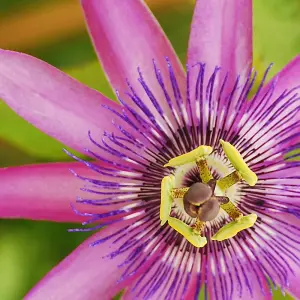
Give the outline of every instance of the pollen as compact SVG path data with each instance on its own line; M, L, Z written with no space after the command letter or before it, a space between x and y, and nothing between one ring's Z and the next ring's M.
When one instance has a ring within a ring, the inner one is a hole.
M221 140L220 142L226 156L235 170L228 175L217 180L212 176L208 162L208 157L214 150L209 146L202 145L192 151L171 159L165 166L176 168L186 164L195 163L198 169L200 181L194 183L188 187L175 187L176 180L175 175L165 176L161 183L161 197L160 214L161 226L168 224L194 246L198 248L204 247L207 243L207 238L203 236L203 232L208 222L215 220L221 209L228 214L232 221L221 228L210 238L216 241L222 241L233 237L241 231L251 227L255 224L257 217L254 213L244 216L240 210L226 195L227 189L239 182L243 181L251 186L255 185L258 179L255 173L249 168L236 148L228 142ZM184 212L194 221L187 223L172 213L172 208L176 205L175 200L182 200Z

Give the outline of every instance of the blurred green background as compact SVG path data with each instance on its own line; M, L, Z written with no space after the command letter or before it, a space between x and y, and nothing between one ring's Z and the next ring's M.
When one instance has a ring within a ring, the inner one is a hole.
M90 86L99 90L106 95L113 97L112 92L97 61L88 36L86 32L79 4L76 0L0 0L0 48L22 51L36 56L65 71ZM89 235L85 233L67 233L67 229L73 227L73 224L62 224L21 220L0 220L0 300L7 300L21 299L30 288L84 239ZM255 67L259 70L263 70L270 62L274 62L273 74L279 70L300 51L300 0L254 0L254 41ZM65 161L69 158L62 151L63 145L42 133L27 123L15 114L0 100L0 167L5 167L44 162L59 161ZM183 63L185 62L186 48L193 6L193 0L149 0L148 3L164 29ZM274 291L274 299L280 299L285 298L280 292Z

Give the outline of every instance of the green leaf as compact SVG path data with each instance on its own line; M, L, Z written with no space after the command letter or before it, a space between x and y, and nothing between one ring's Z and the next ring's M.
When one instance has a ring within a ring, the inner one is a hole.
M275 64L270 73L274 74L281 70L293 57L300 53L300 28L299 24L300 16L300 0L263 0L254 0L254 52L256 57L260 58L266 66L273 62L276 63Z

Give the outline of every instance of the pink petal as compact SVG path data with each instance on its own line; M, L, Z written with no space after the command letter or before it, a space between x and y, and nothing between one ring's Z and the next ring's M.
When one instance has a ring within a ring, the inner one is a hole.
M111 84L113 88L119 90L121 94L129 90L125 80L127 78L138 93L149 106L151 110L154 110L148 97L144 96L145 93L140 84L137 80L138 76L137 68L140 67L144 78L153 93L165 112L167 113L167 103L164 99L164 94L159 86L153 70L153 64L152 60L154 59L161 70L165 82L169 76L165 57L169 58L172 64L174 71L179 82L180 89L184 94L185 86L185 75L181 65L170 43L157 22L143 1L138 0L134 1L119 1L118 4L110 0L81 0L90 34L93 40L96 51ZM165 83L171 97L173 92L169 83Z
M44 220L62 222L79 222L86 221L86 219L74 213L70 204L76 202L76 197L85 194L79 190L84 185L83 181L73 175L70 171L70 168L82 176L86 176L91 178L95 177L94 173L85 166L78 163L48 163L50 164L32 165L0 169L0 180L1 184L0 195L0 214L1 218L23 218L37 220ZM93 213L103 213L118 209L121 205L114 205L95 207L90 205L76 204L76 209Z
M244 299L267 300L272 300L272 295L270 289L267 283L267 278L256 268L256 274L252 265L248 263L246 259L242 260L234 255L226 257L227 263L225 268L225 272L221 271L222 266L223 265L219 266L219 271L215 265L215 272L209 269L208 282L208 289L209 299L214 300L223 299L223 292L228 295L230 295L230 299ZM245 280L241 269L240 264L242 264L244 268L245 276L247 276L248 282L248 286ZM221 257L215 259L216 261L220 261ZM239 284L238 277L241 281L241 285ZM229 274L230 273L232 277L232 282ZM237 260L240 259L240 262Z
M187 269L190 269L185 248L183 251L177 251L178 247L173 244L169 244L158 256L153 262L148 270L141 277L136 279L126 291L122 299L122 300L141 299L183 299L182 296L187 277ZM191 285L187 285L187 290L189 291ZM192 300L197 298L188 298Z
M222 245L218 242L210 241L206 247L206 255L200 254L195 260L191 275L191 281L184 299L196 299L198 295L200 286L202 291L208 293L210 299L266 299L271 300L272 298L269 287L267 283L267 278L263 276L262 272L257 262L251 263L251 257L248 251L244 251L247 246L244 241L238 238L229 239L230 245Z
M192 22L188 51L188 64L191 66L199 62L206 63L208 74L211 74L216 66L221 67L225 72L229 72L234 78L238 74L244 73L252 64L252 0L233 1L229 0L211 0L209 1L197 1Z
M299 267L295 269L295 274L291 276L290 277L289 282L289 286L286 291L296 299L300 299L300 288L299 283L300 273L300 269Z
M141 228L136 226L139 221L135 218L124 221L115 223L102 230L87 240L57 266L29 293L25 299L58 299L63 300L72 299L76 300L83 299L98 299L109 300L122 289L128 286L139 276L146 273L145 271L153 261L151 258L147 263L137 269L135 267L135 272L126 278L122 277L130 264L124 262L136 255L134 247L122 247L127 241L128 235L132 235L132 232L139 232L147 229L146 222ZM90 244L98 240L98 246L89 247ZM140 255L142 258L148 253L143 251ZM141 243L145 242L142 238ZM121 282L117 281L121 278ZM132 239L136 236L131 236ZM102 243L99 243L100 238Z
M109 130L113 128L111 121L112 117L108 110L103 108L102 104L109 105L118 111L121 107L96 91L91 89L46 63L28 55L10 51L0 50L0 97L14 110L25 119L41 130L71 147L82 152L85 147L92 147L88 137L88 132L90 129L92 133L101 137L104 130Z
M194 252L190 255L184 251L172 251L171 244L168 248L167 252L160 256L163 259L155 260L150 270L147 271L143 277L137 279L126 292L124 296L124 300L148 298L151 299L166 299L169 297L173 299L198 299L199 287L205 290L204 281L206 284L210 299L253 299L272 299L270 291L266 279L258 269L255 274L252 267L245 259L238 261L236 255L231 255L228 249L222 250L216 242L210 246L209 252L214 247L213 254L210 254L206 257ZM251 286L252 296L244 278L240 266L242 264L249 280L248 284ZM186 294L183 293L186 288ZM152 292L151 297L149 290ZM241 280L241 285L238 281ZM237 267L238 273L236 271Z
M300 295L299 282L300 271L299 264L299 258L300 248L299 239L300 219L291 214L285 213L277 213L272 211L267 215L262 215L262 220L264 221L259 227L261 229L258 234L264 233L264 237L270 237L264 241L260 240L257 240L261 246L257 253L261 259L262 263L269 264L266 269L271 271L276 285L280 288L282 288L281 281L287 281L289 285L285 289L286 291L295 297L295 299L299 299ZM270 264L264 262L263 257L261 253L264 249L269 251L269 256L273 255L281 265L277 264L278 268L274 268L274 264ZM272 243L273 249L266 245L266 242Z
M287 293L288 293L294 297L294 299L300 299L300 288L299 284L300 272L299 264L294 270L295 274L291 275L289 278L289 287L286 289Z
M129 221L111 225L97 233L83 243L66 258L61 262L34 287L25 298L30 300L39 299L54 299L67 300L72 299L76 300L83 299L110 299L122 289L124 285L130 283L130 279L118 285L117 282L122 275L123 269L118 267L119 264L123 263L128 254L120 254L113 258L104 257L117 249L122 245L123 241L122 239L113 244L111 239L97 246L89 247L89 244L103 237L111 235L134 221Z
M300 166L298 162L286 161L285 162L281 156L281 161L266 166L262 165L258 170L256 168L252 168L257 175L259 180L255 187L248 187L244 195L251 194L252 203L256 201L265 201L266 204L275 211L285 211L288 207L291 211L296 209L300 204L300 192L299 188L300 184L300 177L297 175L300 174ZM246 197L244 201L249 202Z

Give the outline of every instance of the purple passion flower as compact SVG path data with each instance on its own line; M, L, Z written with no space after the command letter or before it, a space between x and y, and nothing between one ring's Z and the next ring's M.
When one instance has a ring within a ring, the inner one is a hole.
M0 97L21 116L41 130L72 148L90 156L93 161L84 161L72 155L78 162L35 165L1 169L0 209L2 217L67 222L79 222L87 226L74 231L93 230L104 227L80 246L57 266L27 295L24 299L110 299L124 288L123 299L197 299L202 288L207 299L271 299L271 285L275 286L300 298L299 237L299 182L299 112L300 56L296 57L273 79L265 85L267 70L252 99L248 96L256 80L256 74L252 69L252 0L200 0L196 2L188 48L187 66L185 72L169 42L155 19L142 1L81 0L86 20L98 57L119 100L118 104L45 63L28 55L4 50L0 50Z

